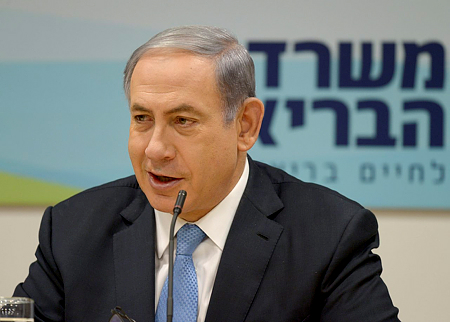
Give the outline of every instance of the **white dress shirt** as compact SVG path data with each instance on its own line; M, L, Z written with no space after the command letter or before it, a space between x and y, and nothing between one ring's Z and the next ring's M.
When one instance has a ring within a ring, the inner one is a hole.
M194 223L204 231L207 237L202 242L193 253L193 261L197 273L198 285L198 322L203 322L205 319L217 271L222 253L228 234L230 228L247 183L249 174L249 169L248 160L246 159L244 170L238 182L231 192L214 208L206 215ZM169 250L169 231L172 218L172 214L161 212L155 209L156 229L155 272L155 310L156 310L161 291L168 274ZM175 233L187 222L181 218L177 218L175 229Z

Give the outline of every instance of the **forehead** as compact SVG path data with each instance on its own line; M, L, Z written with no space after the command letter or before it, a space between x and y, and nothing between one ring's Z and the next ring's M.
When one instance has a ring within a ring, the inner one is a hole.
M172 86L200 86L217 91L215 69L215 64L211 59L184 51L162 50L158 49L149 51L140 58L135 67L131 79L131 87L138 85L162 85L166 84Z
M130 108L133 110L136 105L155 112L156 110L164 112L176 110L182 106L189 106L191 111L194 111L203 115L214 113L222 116L223 112L222 106L223 106L222 96L217 88L216 82L214 62L210 59L204 57L183 52L153 52L143 56L137 63L131 78L130 87Z

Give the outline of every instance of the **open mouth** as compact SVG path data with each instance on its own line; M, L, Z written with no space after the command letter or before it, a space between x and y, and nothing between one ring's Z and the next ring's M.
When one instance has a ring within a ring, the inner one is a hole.
M164 182L169 182L175 180L176 180L176 178L165 176L154 176L157 180L166 183Z
M150 173L150 174L156 182L165 183L166 183L170 182L175 181L180 179L174 177L164 176L156 175L152 173Z

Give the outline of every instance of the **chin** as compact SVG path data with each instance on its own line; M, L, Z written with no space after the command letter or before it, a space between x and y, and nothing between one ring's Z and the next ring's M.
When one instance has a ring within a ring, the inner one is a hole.
M162 205L159 203L150 202L150 205L155 209L162 212L167 213L173 214L173 205L169 206L164 204L165 205Z
M176 199L176 195L175 197L171 196L166 196L156 195L153 193L145 193L146 197L150 204L153 208L163 212L169 213L173 213L173 209Z

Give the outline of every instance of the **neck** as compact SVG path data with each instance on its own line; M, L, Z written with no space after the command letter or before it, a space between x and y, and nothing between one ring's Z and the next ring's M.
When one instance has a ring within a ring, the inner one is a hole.
M246 158L246 154L243 158L239 158L237 163L236 170L234 176L230 179L230 183L227 190L223 195L221 199L216 202L213 206L203 209L197 209L194 211L181 213L179 217L188 222L195 222L199 220L206 215L219 204L231 193L238 183L241 178L245 168Z

